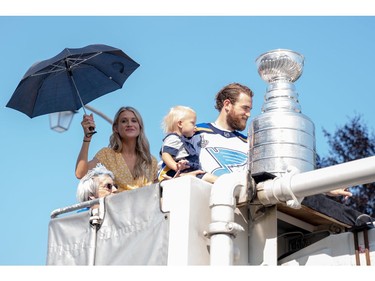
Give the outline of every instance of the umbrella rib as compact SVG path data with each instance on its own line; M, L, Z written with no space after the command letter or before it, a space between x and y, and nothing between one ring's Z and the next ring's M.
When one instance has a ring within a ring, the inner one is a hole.
M73 60L74 59L71 59L73 62L71 66L69 67L71 68L76 67L76 66L81 64L88 60L89 60L101 54L102 54L102 52L99 52L95 53L91 56L87 58L82 59L80 58L79 57ZM69 60L70 62L70 58L66 58ZM75 62L80 61L77 63Z
M30 75L31 77L43 75L52 73L57 72L66 71L65 67L59 66L61 65L53 64L52 63L53 68L50 70L44 72L40 72ZM58 69L54 69L55 67L60 68Z
M101 54L103 52L99 52L95 53L91 56L87 58L82 59L80 58L79 57L74 59L72 58L67 57L66 60L69 61L73 62L70 66L69 64L69 69L71 69L85 62L86 61L91 59ZM64 71L69 70L64 66L62 66L58 64L52 64L52 69L48 70L49 71L40 72L30 75L31 76L38 76L52 73ZM76 62L79 61L78 63Z

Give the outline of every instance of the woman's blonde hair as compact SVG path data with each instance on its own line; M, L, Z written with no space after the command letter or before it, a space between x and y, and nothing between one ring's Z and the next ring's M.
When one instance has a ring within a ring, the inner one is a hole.
M113 124L112 125L112 135L110 136L110 140L109 147L118 152L122 152L122 140L119 134L115 131L115 127L118 125L120 114L125 111L130 111L134 114L139 124L140 128L140 132L137 138L135 151L136 155L136 162L134 168L134 173L133 175L134 179L138 179L143 180L144 178L150 181L154 181L150 172L152 169L152 159L150 151L150 147L149 142L145 134L145 132L143 120L139 112L134 108L129 106L125 106L120 108L115 115Z
M166 134L174 132L177 128L177 124L179 120L180 121L184 119L187 114L187 113L191 113L196 114L195 112L192 108L185 106L176 106L171 108L169 112L163 119L162 124L162 128L164 132Z

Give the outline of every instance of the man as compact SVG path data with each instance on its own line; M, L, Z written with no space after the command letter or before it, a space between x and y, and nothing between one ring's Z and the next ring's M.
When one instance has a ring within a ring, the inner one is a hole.
M197 132L193 137L192 141L199 152L201 165L203 171L219 176L224 174L247 169L248 148L247 137L240 132L245 130L252 106L252 102L253 92L246 86L236 83L231 83L220 90L216 96L216 103L215 107L219 113L218 117L214 123L205 123L197 124Z
M253 98L253 92L248 87L238 83L231 83L220 90L216 96L216 103L215 108L219 111L219 115L214 123L202 123L197 125L197 132L193 137L193 143L199 153L199 158L201 165L203 171L218 176L236 171L242 171L247 169L249 145L246 136L239 132L245 130L252 106ZM352 192L346 191L347 187L327 192L328 196L345 196L345 198L352 196Z

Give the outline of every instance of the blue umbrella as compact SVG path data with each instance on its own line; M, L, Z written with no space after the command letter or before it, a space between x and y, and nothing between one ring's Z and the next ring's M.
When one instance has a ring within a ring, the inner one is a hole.
M99 97L122 87L126 80L140 65L132 59L121 50L110 46L99 44L95 44L80 48L67 48L54 57L34 64L26 72L6 106L17 110L25 114L31 118L42 115L57 112L78 110L82 107L86 115L85 104Z

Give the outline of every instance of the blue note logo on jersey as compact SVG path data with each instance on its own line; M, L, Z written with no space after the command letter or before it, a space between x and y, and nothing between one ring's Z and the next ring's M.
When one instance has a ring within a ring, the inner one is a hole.
M219 167L213 170L212 173L217 176L233 172L237 170L242 170L246 168L247 160L247 154L242 152L226 148L215 147L217 148L207 148L206 150L219 165Z

